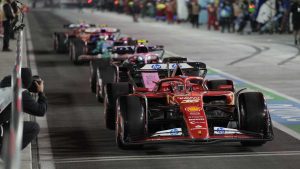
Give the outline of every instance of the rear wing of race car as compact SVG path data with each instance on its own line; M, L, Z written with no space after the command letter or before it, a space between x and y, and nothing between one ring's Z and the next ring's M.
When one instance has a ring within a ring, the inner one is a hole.
M162 74L167 73L167 76L165 77L169 77L174 71L177 71L177 66L182 71L183 75L190 76L198 76L205 77L205 76L207 72L206 64L202 62L192 62L176 63L172 63L166 62L168 63L160 64L147 64L140 68L139 69L138 71L143 72L159 72L159 74Z
M117 28L109 27L102 27L101 29L106 31L104 32L113 33L117 33L121 32L121 30Z
M112 48L107 49L113 54L120 54L118 55L133 54L134 52L134 46L116 46ZM80 55L78 58L79 61L86 61L97 60L109 57L110 57L112 56L107 56L103 54L99 54L97 55ZM108 55L110 55L109 53Z
M164 46L162 45L155 45L153 46L148 46L148 50L151 52L156 51L160 51L164 50Z
M151 52L161 52L160 55L160 57L158 57L162 59L164 55L165 51L164 46L162 45L156 45L154 46L146 46L148 47L148 51Z
M117 39L114 41L114 46L134 46L138 43L135 42L137 41L135 40L134 39L130 37L124 38L125 37L121 38L120 38L121 34L118 38L120 39Z
M83 24L85 23L79 24L72 23L70 24L65 24L64 23L63 28L70 28L68 29L77 28L83 28L96 27L96 25L94 24Z
M135 51L136 46L132 45L115 45L112 50L112 53L121 54L133 54ZM147 46L149 52L162 51L163 51L164 54L164 47L160 45L155 45L157 46Z
M120 29L114 28L107 28L91 27L86 27L88 28L83 31L86 33L104 33L115 34L119 33L118 34L120 33Z
M126 54L134 54L135 51L134 50L135 47L133 46L116 46L112 48L112 53L115 54L121 54L119 55Z
M177 72L180 71L181 75L192 76L198 76L205 77L205 76L207 72L206 66L204 63L200 62L188 62L184 63L174 63L152 64L147 64L140 67L138 65L134 65L130 68L133 68L129 71L131 81L135 83L134 86L143 86L146 88L151 89L155 86L155 82L156 82L160 79L164 78L169 77L173 74L174 75L178 75ZM125 69L121 70L122 68L120 67L120 71L125 71ZM143 84L144 85L139 85L139 84Z

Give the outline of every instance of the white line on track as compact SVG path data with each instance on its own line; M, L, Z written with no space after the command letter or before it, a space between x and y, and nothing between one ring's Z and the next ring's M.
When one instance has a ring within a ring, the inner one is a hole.
M297 99L286 95L278 92L274 90L267 88L255 83L249 81L238 77L231 74L226 73L218 69L217 69L207 66L210 69L220 74L228 77L234 79L238 80L255 87L269 92L287 99L288 100L295 102L299 104L300 104L300 100ZM272 120L273 126L280 130L297 139L300 140L300 134L285 126L277 122ZM177 54L169 51L165 51L166 54L173 56L181 56ZM190 59L189 59L191 61L195 61Z
M273 152L263 152L241 153L220 153L212 155L208 154L190 154L168 155L153 155L131 156L116 156L98 157L76 158L59 159L55 159L53 162L57 164L62 163L66 164L67 163L75 163L96 162L102 162L123 161L135 161L140 160L138 161L145 160L164 160L185 159L200 159L221 158L231 158L252 157L264 157L285 156L300 156L300 151L277 151ZM41 159L41 161L51 161L51 159Z

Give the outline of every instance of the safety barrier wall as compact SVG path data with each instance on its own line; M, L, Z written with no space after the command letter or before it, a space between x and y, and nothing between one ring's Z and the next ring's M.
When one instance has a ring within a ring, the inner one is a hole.
M8 132L4 136L2 155L4 162L5 169L20 169L21 157L22 136L23 132L23 121L22 98L22 84L21 75L22 59L22 55L24 36L23 29L17 32L17 45L16 60L15 65L13 69L12 76L12 102L11 107L12 105L12 111L10 121L10 127Z

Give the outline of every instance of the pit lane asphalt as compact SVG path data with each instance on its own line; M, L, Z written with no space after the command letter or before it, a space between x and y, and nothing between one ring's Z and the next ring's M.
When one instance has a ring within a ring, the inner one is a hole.
M105 129L104 125L102 104L97 103L94 95L90 92L88 80L89 71L87 66L74 66L70 61L67 55L55 54L52 48L52 32L62 30L62 25L69 22L75 22L82 18L74 15L74 11L65 11L33 10L28 16L34 51L28 51L35 54L39 73L45 81L47 95L49 99L49 110L47 116L50 137L51 147L39 146L40 152L44 149L52 149L53 159L47 154L40 154L40 160L54 162L57 169L68 169L129 168L150 168L154 169L177 168L215 168L230 169L251 168L280 169L285 168L298 169L300 165L299 156L300 142L275 128L275 140L260 147L243 147L238 143L224 143L209 145L179 145L175 144L157 145L150 145L141 150L119 150L114 144L114 132ZM283 48L279 41L273 41L270 48L265 44L270 44L270 40L262 38L257 40L265 45L252 44L262 50L270 51L275 50L265 55L272 58L264 58L267 56L250 56L257 51L252 48L250 42L242 40L238 36L206 32L210 37L195 35L195 31L185 27L179 29L176 25L176 30L161 30L167 26L153 23L151 29L145 29L146 23L140 23L133 26L131 20L121 16L104 14L105 18L101 18L85 14L85 21L104 23L121 28L122 32L141 38L165 45L167 49L189 57L195 60L202 60L209 65L269 87L276 89L284 79L288 79L288 83L298 92L290 92L286 89L278 90L298 98L300 92L296 86L300 82L296 78L295 71L299 73L299 69L294 65L299 63L298 58L281 66L277 66L284 58L272 55L281 51L293 55L299 51L291 47ZM290 76L285 76L280 79L270 72L279 73L279 69L287 69L282 72L288 74L292 69L294 73ZM254 36L249 36L250 41L260 37ZM46 138L41 137L40 143ZM229 66L228 64L241 60ZM242 60L245 56L250 58ZM176 36L172 31L177 32ZM169 25L168 29L173 29ZM43 129L40 134L43 135ZM185 30L189 30L190 34Z

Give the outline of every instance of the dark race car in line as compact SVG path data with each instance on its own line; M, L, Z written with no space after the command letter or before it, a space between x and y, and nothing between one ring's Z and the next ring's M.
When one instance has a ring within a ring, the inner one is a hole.
M76 64L82 63L82 61L78 59L80 56L91 55L96 55L100 54L107 53L107 50L113 46L115 40L116 41L120 35L120 30L115 28L105 27L95 27L93 28L88 28L86 29L75 37L70 40L69 45L69 55L71 60Z
M89 78L90 83L91 91L96 93L98 100L102 102L103 98L103 88L106 83L111 83L117 80L113 78L116 70L118 73L118 68L115 68L115 66L132 65L139 63L140 64L153 63L157 63L161 62L161 58L163 57L164 51L163 46L157 46L143 45L133 42L130 43L135 45L129 46L113 46L111 50L106 50L106 52L96 55L84 55L80 56L79 61L90 61L90 80ZM119 44L120 42L116 43Z
M55 52L60 53L67 53L69 49L69 43L71 39L77 36L85 30L85 29L93 27L97 27L96 26L95 24L75 23L71 23L73 24L67 24L62 27L66 30L63 32L54 32L53 39L53 44Z

